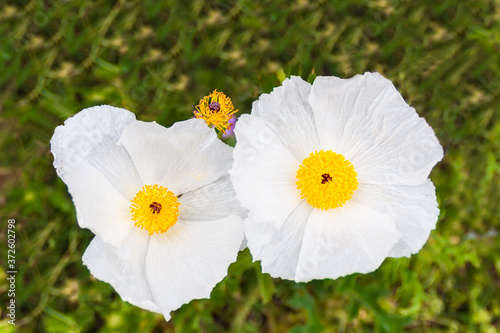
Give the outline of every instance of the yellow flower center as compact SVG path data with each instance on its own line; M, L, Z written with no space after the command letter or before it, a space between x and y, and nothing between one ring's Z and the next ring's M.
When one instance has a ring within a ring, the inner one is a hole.
M225 132L231 125L229 121L234 113L235 113L239 110L235 110L230 98L221 92L214 90L211 94L201 99L194 112L195 117L198 118L204 119L208 126L214 126L217 130Z
M325 151L321 150L310 154L310 156L304 159L296 174L297 182L297 187L300 191L301 199L306 198L307 202L315 208L325 210L340 207L351 198L358 186L357 175L353 165L340 154L335 153L331 150Z
M176 196L165 187L157 185L145 185L136 195L131 202L130 210L132 215L132 219L135 223L136 227L147 230L149 234L158 233L160 234L165 232L176 223L179 213L178 207L180 204Z

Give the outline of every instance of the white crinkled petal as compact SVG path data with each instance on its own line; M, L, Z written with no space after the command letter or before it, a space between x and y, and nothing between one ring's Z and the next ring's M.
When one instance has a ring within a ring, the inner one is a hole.
M269 223L255 223L250 216L245 221L245 234L247 238L247 245L251 252L254 261L260 259L263 272L268 273L275 277L280 277L285 279L294 280L296 275L296 270L302 244L306 223L313 209L308 203L304 200L288 217L279 230Z
M358 174L359 183L382 184L417 185L424 183L432 168L443 156L443 150L432 129L423 118L420 118L413 108L409 107L391 82L377 73L366 73L349 79L341 79L334 77L318 77L314 82L309 99L314 113L322 149L331 150L344 155L354 166Z
M298 161L301 161L308 156L312 152L319 149L320 145L313 113L308 101L308 97L311 89L311 85L297 76L293 76L283 81L282 86L276 88L269 94L263 94L252 104L252 116L257 116L264 120L268 127L275 132L283 144Z
M232 214L236 214L242 218L246 217L247 213L236 199L236 195L228 174L212 183L196 190L185 193L178 199L180 203L179 210L179 214L183 220L192 222L209 221L219 220Z
M358 199L365 205L369 205L381 212L390 212L394 218L397 230L401 234L401 238L398 243L394 245L389 254L390 257L407 257L420 251L428 239L431 231L435 228L439 215L439 211L435 193L435 188L429 178L425 183L417 186L370 185L362 184L360 186L367 195ZM384 202L385 206L379 205L375 208L374 202Z
M251 211L253 221L262 223L266 222L273 224L277 229L302 200L296 184L296 172L301 165L282 144L276 134L271 131L262 119L248 115L242 115L239 120L235 132L238 143L234 150L234 162L230 173L232 182L241 205Z
M232 148L218 140L214 130L209 128L202 119L191 119L177 123L170 128L166 128L156 123L136 122L126 128L119 142L127 149L136 165L143 183L147 185L157 184L166 187L177 195L198 189L215 181L226 174L232 162Z
M58 174L66 184L75 204L78 222L81 227L88 228L106 242L119 247L132 227L129 210L130 200L141 186L139 176L133 163L127 151L122 147L117 145L118 139L126 126L135 121L135 116L129 111L109 106L99 106L86 109L65 121L64 126L58 126L51 140L51 150L54 156L54 165Z
M439 212L437 205L434 186L429 179L425 184L414 186L374 185L361 184L355 193L353 198L342 207L325 211L314 209L304 201L288 218L279 230L270 224L255 223L249 215L246 221L246 235L248 239L248 246L255 261L260 259L263 272L269 273L273 276L302 282L313 279L334 278L358 272L365 273L376 270L386 257L395 257L408 256L419 251L428 239L431 230L435 227Z
M95 235L107 242L119 248L134 225L131 218L130 207L131 202L115 189L97 169L86 163L82 163L65 174L65 181L68 186L70 192L76 209L78 223L81 227L90 229Z
M391 215L383 214L363 205L358 204L351 200L339 209L333 209L326 211L316 209L311 213L306 226L296 272L295 281L307 282L313 279L336 278L355 273L366 273L371 272L378 268L387 256L394 245L401 237L396 228L394 220Z
M169 313L194 299L209 298L212 290L227 274L228 266L236 260L239 249L242 242L244 231L243 221L237 215L231 215L221 220L202 222L188 222L180 220L164 234L151 236L146 263L146 272L150 287L156 301L166 318L170 317Z
M93 276L102 281L109 283L118 293L122 299L136 306L158 313L162 313L161 309L157 305L151 293L146 277L146 256L148 248L149 238L149 234L145 231L134 228L129 234L121 247L117 248L106 243L98 237L94 238L86 250L83 256L83 262L88 268Z
M247 240L246 235L243 239L239 249L239 251L242 251L246 249L247 247Z
M54 156L54 166L59 176L66 182L67 176L72 174L80 164L88 164L97 169L112 186L126 197L133 197L136 193L137 186L140 185L140 179L134 164L127 151L117 143L125 127L136 121L134 114L124 109L104 105L85 109L65 121L64 125L57 127L51 140L51 151ZM82 182L91 180L82 178Z

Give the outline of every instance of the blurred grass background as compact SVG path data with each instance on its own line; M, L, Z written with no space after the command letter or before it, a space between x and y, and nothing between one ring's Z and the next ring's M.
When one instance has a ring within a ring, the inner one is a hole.
M483 0L443 1L283 1L202 1L148 1L20 0L0 4L0 154L1 252L0 285L2 310L0 332L15 331L6 321L6 226L8 217L17 219L17 331L22 332L282 332L498 332L500 328L500 208L500 121L498 116L500 96L500 2ZM196 300L174 312L171 321L123 302L108 284L93 279L80 259L93 234L77 227L74 208L64 183L55 175L48 143L56 126L81 109L106 103L131 110L142 120L155 121L167 126L190 117L198 100L216 88L229 95L240 112L250 112L251 102L293 73L311 81L317 74L347 77L366 71L378 71L392 80L408 102L432 125L445 149L445 158L430 174L436 186L442 212L437 227L420 253L409 259L387 259L376 273L300 284L264 276L246 249L230 268L229 275L213 290L211 300Z

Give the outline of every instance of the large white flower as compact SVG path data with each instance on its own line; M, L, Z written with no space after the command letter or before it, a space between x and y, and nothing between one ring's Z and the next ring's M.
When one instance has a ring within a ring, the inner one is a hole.
M261 261L263 271L277 277L299 281L308 281L312 279L335 278L356 272L365 273L376 270L386 257L410 256L422 248L436 224L439 212L432 182L427 178L432 168L443 156L443 150L430 126L403 99L391 82L377 73L367 73L348 79L341 79L334 77L317 77L312 86L298 77L285 80L282 86L274 89L270 94L263 94L253 105L251 115L241 115L235 130L237 140L231 178L241 204L250 211L245 223L248 246L254 259Z
M229 264L235 261L244 233L244 222L239 216L241 209L237 202L227 171L232 162L232 148L218 140L214 130L208 128L202 119L193 119L177 123L168 129L154 123L137 121L133 113L126 110L107 106L99 106L83 110L57 128L51 141L51 148L57 173L67 185L76 207L79 226L89 229L96 235L83 256L84 263L95 277L111 284L124 300L143 308L163 314L168 321L172 311L193 299L209 297L212 289L226 275Z

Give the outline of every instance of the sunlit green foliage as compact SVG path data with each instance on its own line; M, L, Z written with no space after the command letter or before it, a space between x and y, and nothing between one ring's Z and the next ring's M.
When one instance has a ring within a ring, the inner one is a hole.
M17 218L18 304L18 332L141 332L170 330L176 332L402 332L496 332L500 330L500 150L500 2L491 0L435 1L283 1L201 1L148 1L24 0L0 4L0 172L1 252L0 285L2 309L0 331L14 332L5 319L6 289L4 248L6 219ZM275 279L260 273L259 263L253 263L247 249L230 268L229 275L213 290L211 300L196 300L176 311L168 323L161 317L123 302L108 284L93 279L80 259L93 234L77 227L72 201L63 182L55 175L48 144L55 127L81 109L102 103L130 109L142 120L155 121L166 126L189 117L200 98L216 89L226 92L240 112L250 112L251 102L293 73L311 81L319 74L346 77L366 71L378 71L392 80L408 102L432 125L445 149L445 158L431 173L441 207L440 222L422 251L410 259L387 259L376 273L301 284Z

